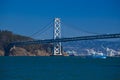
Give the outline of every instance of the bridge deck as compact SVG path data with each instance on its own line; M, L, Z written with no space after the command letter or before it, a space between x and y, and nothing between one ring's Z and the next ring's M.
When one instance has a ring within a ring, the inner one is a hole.
M38 40L31 41L27 41L13 42L9 44L12 45L23 45L36 44L41 44L48 43L61 42L75 41L84 40L88 40L101 39L105 39L116 38L120 38L120 34L104 34L102 35L98 35L88 36L74 37L68 38L54 39Z

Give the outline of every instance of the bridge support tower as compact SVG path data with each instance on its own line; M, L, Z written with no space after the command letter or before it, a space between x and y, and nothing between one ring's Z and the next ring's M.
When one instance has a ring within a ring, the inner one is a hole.
M57 39L61 38L61 27L60 18L55 18L54 23L54 39ZM61 46L61 42L54 42L54 48L53 55L62 55Z

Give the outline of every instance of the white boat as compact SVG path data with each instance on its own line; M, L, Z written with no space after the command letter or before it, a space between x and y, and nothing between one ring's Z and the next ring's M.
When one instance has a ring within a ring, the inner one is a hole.
M95 55L91 56L94 58L99 58L104 59L108 58L105 56Z

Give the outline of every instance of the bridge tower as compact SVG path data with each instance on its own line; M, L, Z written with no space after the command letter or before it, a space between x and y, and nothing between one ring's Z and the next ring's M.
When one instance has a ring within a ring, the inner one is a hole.
M54 39L58 39L61 38L61 27L60 18L55 18L54 23ZM55 53L52 55L62 55L61 48L61 42L54 42L54 49L53 53Z

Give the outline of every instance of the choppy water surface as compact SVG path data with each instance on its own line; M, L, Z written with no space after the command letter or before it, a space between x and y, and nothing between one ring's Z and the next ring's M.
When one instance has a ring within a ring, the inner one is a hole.
M56 56L52 57L0 57L0 80L120 80L120 58L116 58L98 59L89 58L73 57L61 57Z

